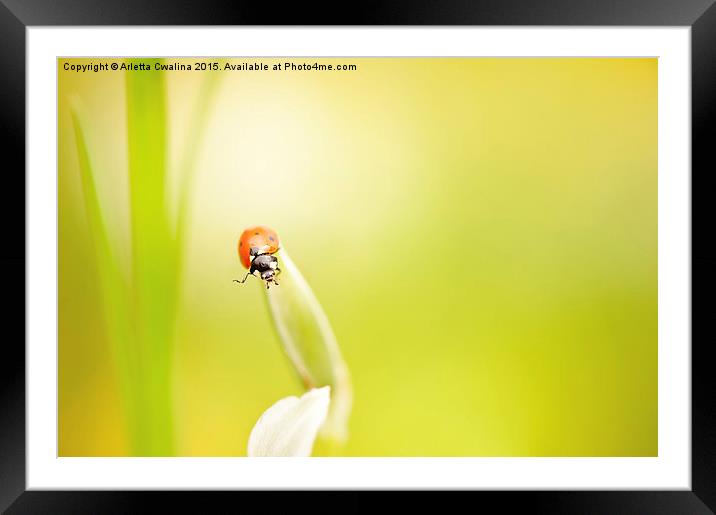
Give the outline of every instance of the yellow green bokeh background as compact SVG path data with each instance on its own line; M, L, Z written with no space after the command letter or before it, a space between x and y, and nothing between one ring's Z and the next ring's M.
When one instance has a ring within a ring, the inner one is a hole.
M657 59L615 59L347 58L292 61L357 64L357 71L327 72L76 72L63 70L63 63L116 62L87 59L59 59L59 453L63 456L133 455L116 362L102 318L103 298L81 187L76 138L69 110L73 102L82 104L84 134L112 247L125 269L131 253L128 181L126 73L164 74L168 216L175 216L184 149L197 140L195 179L191 188L171 354L172 454L183 456L245 456L249 432L262 412L281 397L302 392L271 325L259 282L237 285L231 281L243 274L236 252L237 239L245 226L261 223L275 228L328 314L352 377L355 396L348 441L340 454L351 456L653 456L657 454ZM218 81L203 126L197 132L192 115L208 80ZM270 66L288 59L261 59ZM166 60L194 64L196 59Z

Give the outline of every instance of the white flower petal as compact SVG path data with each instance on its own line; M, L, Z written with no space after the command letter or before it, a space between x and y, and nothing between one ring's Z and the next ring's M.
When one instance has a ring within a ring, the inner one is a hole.
M283 398L274 404L263 413L252 430L248 443L248 457L283 456L294 456L303 457L310 456L317 433L327 416L330 399L330 386L310 390L299 398L294 396Z

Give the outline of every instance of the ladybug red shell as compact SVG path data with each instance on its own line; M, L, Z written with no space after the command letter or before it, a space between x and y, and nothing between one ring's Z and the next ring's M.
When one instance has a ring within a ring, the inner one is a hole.
M251 269L252 257L264 254L272 254L278 251L279 247L279 241L277 233L271 228L264 226L250 227L244 230L240 237L238 245L238 252L241 263L246 269Z

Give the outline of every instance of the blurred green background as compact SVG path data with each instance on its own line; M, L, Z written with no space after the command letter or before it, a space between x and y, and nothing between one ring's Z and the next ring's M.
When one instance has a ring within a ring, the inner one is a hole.
M302 392L271 325L260 284L232 284L243 272L235 249L239 235L248 224L271 225L314 290L332 324L353 379L354 400L349 439L341 454L352 456L653 456L657 454L657 59L346 58L292 61L357 64L357 71L327 72L65 72L63 63L113 62L94 59L59 59L59 454L65 456L166 455L197 456L245 456L249 432L262 412L281 397ZM130 286L129 299L113 301L101 287L105 271L82 180L90 166L117 283ZM145 332L138 340L117 338L108 319L121 312L144 319ZM143 181L155 181L151 197ZM193 64L196 58L166 61ZM146 266L138 272L138 251ZM289 59L262 59L270 65Z

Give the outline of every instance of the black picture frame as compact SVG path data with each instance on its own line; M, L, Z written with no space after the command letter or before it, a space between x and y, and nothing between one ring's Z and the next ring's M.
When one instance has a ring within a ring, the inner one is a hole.
M693 329L705 326L713 311L706 298L716 285L713 272L716 258L705 253L706 243L696 244L695 229L709 222L707 203L696 198L711 191L709 178L716 169L709 128L716 125L716 7L713 0L624 0L617 2L586 0L490 0L426 2L394 1L387 3L370 1L345 5L342 12L316 4L295 3L289 6L232 0L115 0L100 2L89 0L0 0L0 143L5 191L0 207L3 221L4 243L1 255L5 304L1 311L5 332L0 363L0 508L8 513L131 513L149 511L150 502L161 501L165 512L211 512L216 503L235 502L240 495L242 504L270 494L276 503L276 493L256 492L136 492L26 491L25 416L25 225L17 221L25 208L25 116L26 28L31 26L140 25L516 25L691 26L692 122L692 274L698 271L700 280L692 282L692 491L464 492L457 494L470 503L499 503L502 509L519 508L538 513L581 513L696 514L716 512L716 393L708 353L713 337L697 337ZM383 495L366 492L330 492L325 505L346 513L371 509L383 503ZM297 491L281 502L305 504L306 493ZM421 492L411 497L425 507L429 501ZM270 512L284 511L274 503ZM698 292L703 298L695 303Z

